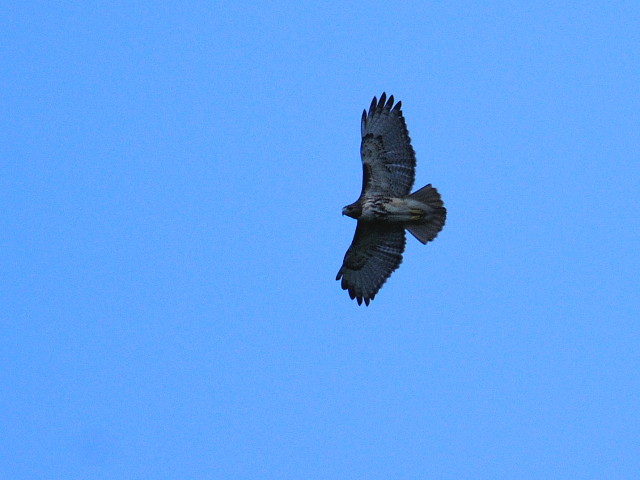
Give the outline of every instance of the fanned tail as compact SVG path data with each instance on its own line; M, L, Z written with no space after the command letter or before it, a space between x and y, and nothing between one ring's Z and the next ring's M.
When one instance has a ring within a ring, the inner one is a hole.
M408 198L421 202L426 205L426 223L407 225L406 228L414 237L424 244L434 239L444 226L446 219L446 209L443 205L440 194L435 188L429 184L424 187L411 194Z

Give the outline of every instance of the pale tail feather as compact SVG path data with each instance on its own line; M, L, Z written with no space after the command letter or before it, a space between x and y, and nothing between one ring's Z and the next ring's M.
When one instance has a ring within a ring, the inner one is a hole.
M406 229L423 244L433 240L442 229L445 223L446 217L446 209L443 205L440 195L435 188L429 184L424 187L411 194L408 198L421 202L428 206L430 211L429 218L426 223L418 225L407 225Z

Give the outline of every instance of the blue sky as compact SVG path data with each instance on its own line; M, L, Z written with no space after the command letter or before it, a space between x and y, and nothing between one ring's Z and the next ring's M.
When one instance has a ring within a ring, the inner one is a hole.
M336 479L568 479L637 478L640 474L640 253L640 110L640 6L635 2L245 2L9 2L0 7L0 155L2 159L0 229L0 479ZM401 101L418 160L415 188L431 183L440 191L448 211L447 226L427 247L409 237L403 262L369 307L358 307L334 280L356 224L340 211L361 192L360 112L384 91Z

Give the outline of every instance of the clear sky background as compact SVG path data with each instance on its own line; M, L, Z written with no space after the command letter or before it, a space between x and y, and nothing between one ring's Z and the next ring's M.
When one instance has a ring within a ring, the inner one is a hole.
M114 1L5 2L0 8L0 363L0 479L640 479L640 5L635 1L527 2L351 2L218 0L174 2ZM361 188L360 113L384 91L401 101L418 160L415 188L431 183L440 190L449 215L439 238L425 247L409 236L404 261L368 307L357 305L334 279L355 230L355 220L341 216L341 208L357 199Z

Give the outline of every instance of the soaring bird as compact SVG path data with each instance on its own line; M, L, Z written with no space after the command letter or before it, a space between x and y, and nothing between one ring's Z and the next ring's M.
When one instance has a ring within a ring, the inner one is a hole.
M361 157L363 168L362 191L357 201L343 208L342 213L357 220L357 226L353 240L345 255L342 265L335 280L342 280L341 285L360 306L364 302L367 306L393 272L401 265L405 244L405 228L423 244L434 239L444 226L446 218L446 211L438 191L430 184L410 194L414 182L416 159L401 108L401 102L394 104L394 97L383 93L378 101L374 96L368 112L364 109L361 121Z

